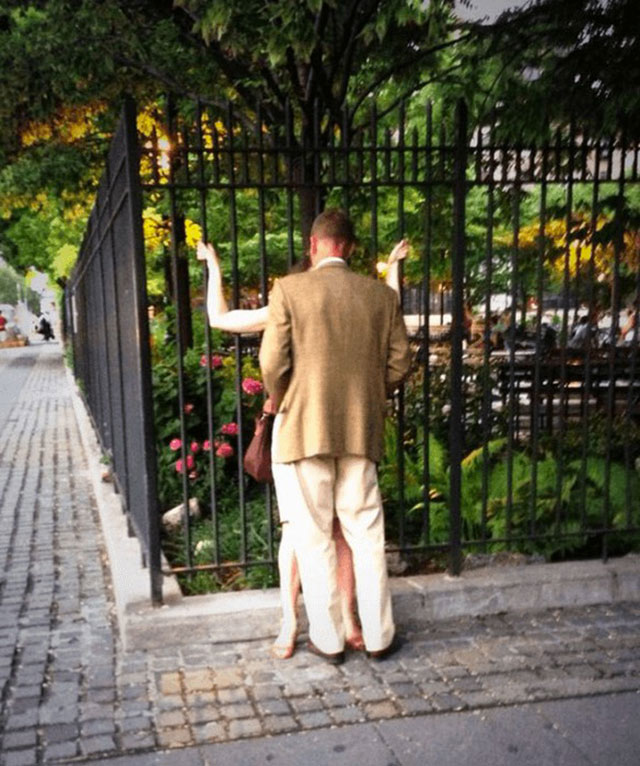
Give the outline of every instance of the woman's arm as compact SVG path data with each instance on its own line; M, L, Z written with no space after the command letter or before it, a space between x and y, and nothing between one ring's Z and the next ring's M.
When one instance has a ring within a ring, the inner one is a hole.
M208 268L207 312L210 326L230 333L245 333L260 332L264 330L268 316L268 306L259 309L241 310L229 310L222 288L222 275L217 255L212 245L199 242L197 246L197 256L199 260L205 260Z
M625 340L627 335L633 331L635 327L636 319L636 314L634 309L631 309L628 313L627 322L620 328L620 339Z
M394 290L399 298L400 294L399 265L400 261L404 259L408 255L409 244L407 240L403 239L395 245L390 254L387 263L387 270L385 278L386 284Z

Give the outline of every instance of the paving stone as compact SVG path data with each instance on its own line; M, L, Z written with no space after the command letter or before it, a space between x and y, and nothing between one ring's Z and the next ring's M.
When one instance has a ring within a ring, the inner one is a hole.
M220 709L218 706L208 705L208 706L192 708L187 707L187 715L190 723L195 725L216 721L221 717Z
M225 705L233 703L244 702L248 701L248 696L247 692L244 688L237 687L233 688L223 688L218 691L218 697L221 704Z
M271 715L287 715L291 713L291 709L288 703L284 700L280 699L281 700L267 700L258 704L258 708L262 715L266 716Z
M181 678L179 673L175 672L161 674L158 680L158 685L160 692L164 695L179 695L181 692Z
M38 722L38 710L34 708L26 712L18 714L10 714L5 723L5 730L10 731L16 729L31 728L37 726Z
M406 682L408 683L390 683L389 687L393 695L397 697L407 697L416 696L419 692L418 688L414 684Z
M356 689L355 693L359 700L364 703L381 701L386 699L388 695L387 689L381 685L374 686L360 689Z
M112 704L104 703L89 703L82 703L80 717L81 722L98 719L104 720L105 719L113 718L114 712L114 708Z
M223 724L219 722L211 722L203 725L193 726L193 736L196 743L217 742L227 739L227 733Z
M53 725L44 727L44 735L45 741L49 744L55 744L61 742L75 740L78 736L79 731L77 725L73 724L61 724L59 725Z
M163 729L158 731L157 736L158 744L162 747L170 747L170 748L183 746L191 743L192 739L188 728L184 727L185 728L169 729Z
M12 695L14 699L21 698L26 698L39 699L41 695L41 685L39 682L38 684L15 686L12 691Z
M325 706L331 708L353 705L355 702L354 696L348 691L332 691L325 693L323 697Z
M304 713L322 710L324 706L321 699L317 697L305 697L303 698L297 698L289 699L288 701L293 710L297 713Z
M40 704L40 697L30 697L28 698L13 698L11 705L12 713L18 715L28 713L38 709Z
M235 668L221 668L214 671L214 684L218 689L236 686L240 686L242 683L242 672Z
M81 743L81 748L84 754L90 755L100 753L105 753L113 750L117 747L113 737L105 735L98 735L100 736L86 737L82 738Z
M117 726L115 721L113 722L114 730L117 728L118 731L123 732L135 731L143 729L150 729L153 725L153 712L150 710L142 714L138 713L131 716L120 716L117 720Z
M227 705L221 708L222 713L225 718L230 720L235 719L239 719L252 717L255 713L251 704L245 704L239 703L237 704Z
M134 672L127 672L121 671L118 675L118 679L121 685L145 685L147 680L147 673L143 666L142 670Z
M333 708L329 711L336 724L346 724L360 722L366 720L366 717L362 709L356 706Z
M466 706L463 700L456 695L443 693L438 693L429 698L429 700L436 709L441 711L454 710L463 710Z
M426 696L431 696L436 694L445 693L450 689L450 685L442 681L429 681L429 682L418 684L421 693Z
M309 683L296 682L294 683L286 683L284 687L284 695L288 697L302 697L308 695L309 691Z
M184 677L184 685L187 692L194 691L206 691L212 689L213 685L213 676L210 670L206 669L199 669L201 670L185 672Z
M280 734L297 730L299 727L293 717L289 715L268 715L263 718L263 723L266 734Z
M423 714L431 712L436 708L427 700L422 697L407 697L397 700L396 703L404 715L408 715Z
M363 705L364 711L369 719L376 720L374 719L391 718L398 715L398 710L392 702L387 700L382 702L370 702Z
M160 697L156 701L156 707L161 710L169 710L173 709L182 708L184 704L184 702L181 696L173 695ZM131 706L129 709L133 709Z
M78 743L74 742L63 742L61 743L53 744L46 747L44 752L45 754L45 764L55 760L74 757L78 754Z
M122 734L121 739L122 748L126 750L145 749L154 747L155 743L155 736L148 730L143 731L129 732Z
M137 684L132 684L120 688L120 698L128 701L135 700L147 699L147 691L145 686ZM98 701L113 701L115 698L115 693L113 697L109 697L110 690L101 690L104 694L104 698Z
M217 702L218 698L216 693L212 691L200 691L185 695L186 707L189 708L205 706L213 704Z
M184 710L173 710L175 711L163 712L157 715L156 719L158 727L163 728L181 726L186 724L186 716Z
M27 750L15 750L6 752L3 756L3 766L31 766L37 763L37 751L34 749L29 749Z
M248 718L250 719L234 720L230 721L229 726L229 737L233 739L258 736L263 733L263 729L261 721L255 718Z
M496 704L496 699L489 691L483 690L476 691L456 690L456 694L462 701L466 707L471 708L484 707Z
M7 732L2 739L2 747L8 750L20 748L35 747L37 743L37 735L35 729L27 729L29 730L19 731Z
M318 728L324 726L329 726L331 723L331 719L328 712L324 710L317 710L319 711L300 713L297 717L303 730L304 729Z

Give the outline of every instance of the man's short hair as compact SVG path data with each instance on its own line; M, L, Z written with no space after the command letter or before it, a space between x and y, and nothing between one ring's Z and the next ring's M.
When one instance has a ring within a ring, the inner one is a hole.
M310 235L319 238L329 238L349 244L355 243L356 239L353 225L346 212L337 208L327 208L319 215L315 219L312 225Z

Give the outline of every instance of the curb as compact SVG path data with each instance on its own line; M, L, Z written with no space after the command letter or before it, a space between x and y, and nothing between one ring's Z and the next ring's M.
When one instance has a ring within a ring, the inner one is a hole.
M71 372L66 368L73 406L87 460L108 556L121 639L125 649L151 649L165 646L168 634L176 642L192 645L199 642L224 643L274 638L277 634L280 618L279 589L232 592L184 597L174 576L166 576L163 585L164 607L151 606L149 573L142 565L142 553L137 539L129 534L120 499L112 483L104 483L101 478L101 449ZM454 578L446 574L425 575L391 579L395 621L401 630L403 625L501 613L640 600L640 554L629 554L624 557L607 561L589 561L501 566L473 569Z

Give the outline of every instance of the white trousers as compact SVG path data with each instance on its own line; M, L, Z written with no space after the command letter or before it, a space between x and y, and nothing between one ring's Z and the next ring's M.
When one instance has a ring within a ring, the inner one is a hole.
M309 637L317 647L327 653L340 652L344 647L345 631L342 623L337 584L336 554L332 533L334 513L338 517L346 540L352 550L359 615L366 649L373 651L384 649L391 643L394 633L390 591L384 549L384 525L382 504L375 463L361 456L328 457L317 456L290 463L274 463L272 467L278 502L282 516L289 524L302 584L309 625Z

